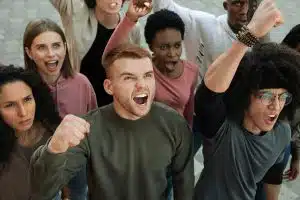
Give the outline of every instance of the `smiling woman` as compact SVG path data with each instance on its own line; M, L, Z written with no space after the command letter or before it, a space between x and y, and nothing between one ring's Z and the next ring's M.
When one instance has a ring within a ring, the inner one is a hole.
M15 68L12 66L0 66L0 153L0 188L5 188L5 190L1 190L0 196L0 200L8 199L12 200L29 199L30 191L30 184L27 173L29 173L29 163L31 155L40 145L44 144L54 131L60 122L60 118L56 109L48 88L42 81L39 76L31 72L27 72L20 68Z
M74 72L70 62L66 38L61 28L54 22L48 19L38 19L30 22L27 26L24 34L23 43L24 52L25 68L37 72L47 84L51 91L61 117L63 117L68 114L82 115L93 109L97 108L97 102L94 90L90 82L83 74ZM73 196L86 196L85 172L81 172L78 176L75 176L74 181L79 182L80 186L76 186L76 188L80 188L80 191ZM71 190L71 196L73 193L71 188ZM80 179L80 174L82 175Z

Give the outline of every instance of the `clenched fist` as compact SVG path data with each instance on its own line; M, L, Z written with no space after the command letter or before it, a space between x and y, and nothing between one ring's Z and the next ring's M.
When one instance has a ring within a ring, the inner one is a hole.
M77 117L73 115L66 115L56 130L48 145L48 150L53 153L62 153L67 151L69 147L73 147L78 145L82 139L83 140L85 138L87 133L89 133L90 129L90 125L88 122L81 118Z
M266 34L275 26L277 26L283 23L283 18L281 13L277 7L276 6L275 0L263 0L255 12L254 15L248 25L249 28L253 34L259 38L264 36Z

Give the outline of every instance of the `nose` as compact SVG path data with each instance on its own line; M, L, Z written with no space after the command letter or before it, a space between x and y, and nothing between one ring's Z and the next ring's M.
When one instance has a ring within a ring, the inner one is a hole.
M249 7L249 3L244 3L241 7L241 13L245 14L246 15L247 15Z
M177 56L177 50L173 47L169 49L168 54L169 57L173 57L172 58Z
M282 105L278 98L279 97L275 97L272 102L271 107L272 105L272 109L276 110L280 110L280 109Z
M25 105L19 105L18 108L18 114L21 118L22 117L26 116L27 112L25 107L23 106Z
M142 77L141 79L138 79L135 85L135 87L137 92L142 91L145 87L146 83L145 85L145 81Z
M50 57L54 56L54 50L51 48L48 49L48 54L46 54Z

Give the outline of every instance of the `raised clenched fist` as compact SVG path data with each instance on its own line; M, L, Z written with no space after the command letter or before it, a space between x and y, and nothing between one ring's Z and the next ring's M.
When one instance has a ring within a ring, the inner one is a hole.
M152 8L152 0L131 0L129 6L128 5L127 18L128 16L130 20L136 22L139 18L144 16L151 12Z
M48 145L48 150L52 153L62 153L67 151L69 147L73 147L78 145L82 139L83 140L85 138L87 133L89 133L90 129L90 124L86 121L83 119L73 115L66 115L56 130Z
M283 18L281 13L277 7L276 6L275 0L263 0L255 12L253 17L248 26L250 30L253 34L259 38L264 36L266 34L275 26L277 26L283 23Z

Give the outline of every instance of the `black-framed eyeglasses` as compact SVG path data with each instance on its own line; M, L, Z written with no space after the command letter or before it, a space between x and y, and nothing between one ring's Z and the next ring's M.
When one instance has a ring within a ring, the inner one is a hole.
M255 97L261 100L262 104L268 106L274 103L275 99L276 98L277 98L281 107L290 104L292 100L292 94L288 92L284 92L284 93L278 95L271 92L265 91L260 91L262 92L257 92L255 95Z

